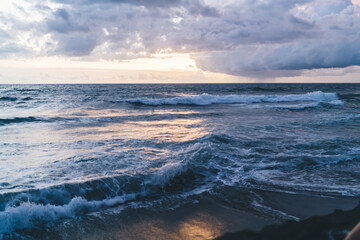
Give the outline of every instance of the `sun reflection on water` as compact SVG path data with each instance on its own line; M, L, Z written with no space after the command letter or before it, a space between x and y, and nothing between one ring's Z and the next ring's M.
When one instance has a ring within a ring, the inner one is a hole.
M2 173L7 182L14 182L21 183L27 179L33 179L37 181L38 187L44 187L64 181L76 181L94 177L100 177L107 174L117 174L128 170L127 168L137 164L141 161L152 161L170 154L169 149L157 146L156 144L177 144L203 137L208 133L203 123L203 119L196 119L196 111L158 109L138 112L134 110L104 109L86 109L72 108L61 112L47 112L48 119L61 118L65 120L27 122L23 123L24 127L20 129L15 125L3 126L0 138L3 149L0 159L7 167ZM93 159L101 159L101 167L96 167ZM41 179L52 179L46 181ZM124 170L124 165L128 166Z

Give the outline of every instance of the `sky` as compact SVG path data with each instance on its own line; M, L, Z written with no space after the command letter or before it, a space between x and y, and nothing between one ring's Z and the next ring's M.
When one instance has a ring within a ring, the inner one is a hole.
M280 0L102 0L4 0L0 6L0 83L166 83L243 82L360 82L360 0L302 0L296 1Z

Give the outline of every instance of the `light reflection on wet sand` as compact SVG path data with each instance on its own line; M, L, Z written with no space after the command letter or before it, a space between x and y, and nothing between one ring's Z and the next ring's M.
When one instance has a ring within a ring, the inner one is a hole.
M117 233L116 235L117 239L139 239L156 240L160 239L175 240L209 240L219 236L223 233L224 226L220 221L206 212L202 212L177 223L171 226L163 219L158 219L147 221L140 222L140 223Z
M157 240L161 239L172 240L204 240L216 238L229 231L238 231L246 229L259 230L265 225L275 223L275 220L259 216L236 209L226 207L206 198L202 198L198 203L193 203L185 204L177 208L165 211L153 211L145 209L127 209L122 211L102 215L101 219L97 218L85 219L82 221L72 221L59 227L54 233L55 235L59 234L61 239L94 239L149 240ZM102 228L97 227L101 224Z

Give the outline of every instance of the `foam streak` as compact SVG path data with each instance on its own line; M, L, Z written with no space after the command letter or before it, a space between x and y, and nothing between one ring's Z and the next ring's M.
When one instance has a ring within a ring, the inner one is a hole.
M190 96L169 98L139 98L131 99L127 100L127 102L139 104L158 106L159 105L200 105L223 104L246 103L255 103L268 102L272 103L281 102L287 102L310 101L332 101L339 100L337 93L325 93L321 91L309 92L311 93L301 94L279 95L227 95L223 96L204 94L194 96Z

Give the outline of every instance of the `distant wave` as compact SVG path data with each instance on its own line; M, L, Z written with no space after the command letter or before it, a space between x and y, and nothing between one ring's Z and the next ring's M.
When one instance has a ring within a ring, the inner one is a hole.
M313 101L319 102L322 101L332 101L339 100L337 93L325 93L321 91L309 92L311 93L301 94L279 95L230 95L220 96L216 95L204 94L194 96L190 96L167 98L140 98L130 99L126 102L137 104L150 105L154 106L163 105L200 105L223 104L248 103L257 103L266 102L270 103L283 102Z
M271 106L271 107L283 109L296 110L300 110L309 108L313 108L318 107L324 105L328 105L341 106L345 104L340 100L334 100L332 101L327 101L326 103L320 102L315 102L303 104L289 104L275 105Z
M50 118L36 117L30 116L28 117L23 117L5 118L0 118L0 126L10 124L20 123L35 122L49 122L66 121L70 121L79 120L75 118L68 118L56 117Z
M0 117L0 126L3 125L7 124L16 123L29 122L42 121L41 119L33 117L17 117L13 118L7 118L1 119Z
M15 101L18 99L15 97L0 97L0 101Z
M257 86L259 87L252 87L248 88L248 90L253 91L271 92L279 92L284 91L286 90L282 87L263 87Z
M30 97L26 97L21 99L21 100L25 101L32 100L34 99Z

